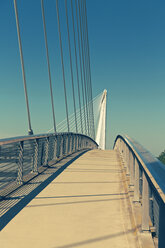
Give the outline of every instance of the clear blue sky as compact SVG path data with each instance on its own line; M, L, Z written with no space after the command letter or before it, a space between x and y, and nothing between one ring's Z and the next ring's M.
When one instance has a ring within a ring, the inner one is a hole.
M94 96L100 93L103 89L107 89L108 93L107 126L107 144L108 148L112 145L117 133L126 134L137 140L154 154L158 155L161 151L165 149L165 117L164 113L165 99L165 2L152 0L124 0L87 0L87 7L91 63L93 91ZM49 87L43 31L41 12L40 5L40 0L31 0L25 1L17 0L19 13L26 73L32 123L32 127L35 133L42 133L48 130L53 126L52 121ZM13 1L10 0L0 1L0 113L1 117L0 126L0 138L27 134L28 129L21 70L15 21ZM65 117L65 111L63 97L63 92L56 13L55 0L44 1L51 67L52 79L55 105L57 123ZM66 40L66 22L63 9L64 1L60 0L60 11L65 62L65 66L67 78L67 92L70 97L71 94L71 87L68 54L68 48ZM69 96L69 112L73 113L73 104ZM68 0L68 8L70 5L70 1Z

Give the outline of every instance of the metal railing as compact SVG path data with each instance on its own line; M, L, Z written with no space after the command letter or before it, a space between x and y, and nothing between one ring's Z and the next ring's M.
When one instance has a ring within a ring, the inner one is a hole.
M131 187L132 185L134 195L132 200L135 202L140 202L142 211L141 213L142 217L142 221L141 226L142 231L152 231L158 238L158 248L165 248L165 166L148 151L135 141L127 136L117 135L114 145L114 149L117 149L120 153L122 157L127 175L129 176L129 183Z
M27 181L28 177L30 178L38 174L39 170L45 167L51 163L58 161L70 154L86 149L93 149L98 147L95 141L89 137L81 134L69 133L59 133L55 134L47 134L19 137L1 140L0 141L0 195L1 197L11 190L16 188L20 185ZM10 190L5 190L9 188Z

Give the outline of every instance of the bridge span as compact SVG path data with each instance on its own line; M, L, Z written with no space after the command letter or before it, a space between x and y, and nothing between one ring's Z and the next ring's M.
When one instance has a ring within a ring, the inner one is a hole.
M22 44L22 36L27 26L23 24L23 16L24 12L21 0L17 7L17 0L13 0L15 15L23 83L27 114L28 136L0 139L0 248L8 248L12 247L23 248L29 247L60 248L83 247L121 247L165 248L165 166L149 152L134 140L125 135L116 137L113 150L104 150L108 136L106 132L106 117L107 89L93 98L87 18L86 0L62 1L55 0L56 4L54 13L58 20L53 29L53 22L49 20L47 10L53 10L53 5L47 1L41 0L41 5L37 5L42 18L45 51L49 85L53 128L46 132L46 128L52 126L46 125L42 134L38 134L41 125L51 120L49 108L45 108L48 98L43 98L46 94L43 89L47 89L44 85L47 81L40 68L39 75L42 80L36 79L30 81L26 79L24 60L24 45L29 44L29 34L26 42ZM34 82L37 92L31 92L36 98L34 103L38 102L39 110L35 109L36 116L31 122L31 115L27 87ZM52 59L50 61L49 55L57 61L56 68L61 64L61 76L53 72ZM51 46L47 39L53 37L56 29L58 34ZM34 32L33 25L37 19L35 14L35 20L28 21L30 30ZM16 129L25 127L21 116ZM15 117L13 112L9 123L13 130L12 123ZM58 90L54 92L52 83L54 79ZM17 115L22 116L20 111L16 108ZM30 4L30 12L35 5ZM7 46L6 54L10 53ZM57 106L53 103L55 97ZM32 129L33 120L36 122ZM19 134L25 133L20 129ZM59 39L59 45L55 41ZM63 94L60 93L63 86ZM49 34L47 38L47 27ZM42 54L42 52L32 54ZM28 61L33 61L33 57ZM17 78L11 82L19 80ZM10 30L14 29L11 25Z
M128 247L140 247L139 240L137 234L137 229L129 200L129 196L122 161L119 152L115 150L92 150L85 153L80 157L72 162L60 175L50 182L51 183L23 208L9 223L1 232L0 237L1 243L1 247L53 247ZM18 197L17 193L11 197ZM22 189L25 195L26 190Z

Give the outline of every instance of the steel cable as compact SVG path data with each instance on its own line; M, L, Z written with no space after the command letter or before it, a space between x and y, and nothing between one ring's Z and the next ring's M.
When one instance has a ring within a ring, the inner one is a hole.
M64 91L65 99L66 115L67 121L68 133L70 130L69 125L68 110L67 97L66 90L65 75L64 65L63 56L62 42L61 35L60 23L59 14L58 0L56 0L56 10L57 14L58 28L59 37L60 45L61 59L62 69L63 75L63 79Z
M74 84L73 74L72 59L71 47L70 40L70 35L69 26L68 15L67 4L67 0L65 0L65 7L66 17L67 27L68 41L69 49L70 65L71 76L72 86L73 102L74 107L75 121L76 133L78 133L77 125L76 110L76 103L75 99Z
M84 63L86 74L86 85L87 97L87 101L88 105L87 103L88 114L89 126L90 136L92 135L91 118L91 104L89 104L90 100L91 100L90 97L90 90L89 77L88 62L89 64L87 53L87 41L85 25L84 14L83 1L80 1L80 7L82 8L80 8L82 23L82 37L84 48L84 57L85 63Z
M92 88L91 72L90 61L90 57L89 44L88 29L87 15L86 0L84 0L84 8L85 12L84 10L85 16L86 31L87 39L87 51L88 55L89 67L89 73L90 85L90 89L91 99L93 99ZM94 115L93 106L93 102L91 106L92 112L92 118L93 134L93 139L95 139L95 134L94 119Z
M25 98L27 110L28 120L28 124L29 128L28 133L29 135L33 135L33 131L31 125L30 111L29 106L28 96L27 92L26 79L24 66L24 62L23 55L21 39L19 23L18 13L17 6L17 1L15 0L14 1L15 16L16 20L17 32L18 38L19 48L21 63L22 70L23 82L24 86Z
M89 121L88 116L87 101L87 92L86 83L87 85L86 80L85 66L84 57L84 48L83 44L82 29L82 22L81 17L80 4L79 0L78 1L79 18L80 34L81 44L82 60L83 67L84 83L84 90L85 94L86 108L87 125L87 132L88 130L87 134L89 135Z
M100 109L100 104L102 100L102 96L103 94L101 91L101 93L92 99L91 101L93 105L97 111L95 114L96 118L95 117L96 122L96 126L97 126L97 122L98 116ZM57 130L58 132L62 131L65 132L67 131L67 127L66 118L65 119L61 121L61 122L57 124ZM76 109L77 119L77 123L79 127L80 125L80 109L78 109L77 111ZM70 125L71 127L74 120L74 113L72 113L69 117L69 121L71 125ZM81 109L81 112L83 112L83 110L85 107L84 105ZM48 131L47 132L49 133L54 129L52 128ZM84 119L82 119L83 123L83 125L85 124Z
M51 101L52 106L53 120L54 128L54 132L56 132L56 124L55 119L54 104L53 97L52 86L51 77L50 64L49 57L48 44L47 40L46 25L45 21L44 6L43 0L41 0L41 7L42 11L43 25L44 31L45 45L46 49L47 63L48 67L49 83L50 87Z
M81 109L81 105L80 90L79 75L78 71L78 67L77 54L76 43L75 28L74 19L73 4L72 0L71 0L71 4L72 18L73 29L74 45L75 56L76 68L77 79L78 91L79 105L80 111L81 127L81 132L83 133L82 117Z
M81 55L80 40L79 24L78 19L78 15L77 4L77 0L75 0L76 17L77 32L78 42L79 57L80 65L80 70L81 80L82 92L83 106L85 106L85 101L84 90L83 81L82 68L82 64L81 59L82 61ZM87 127L85 113L85 107L84 109L84 113L85 129L85 134L87 134Z

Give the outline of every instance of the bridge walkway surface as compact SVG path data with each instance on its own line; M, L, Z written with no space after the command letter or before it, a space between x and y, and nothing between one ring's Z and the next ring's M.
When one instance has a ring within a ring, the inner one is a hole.
M136 232L129 204L128 194L125 183L122 166L122 162L118 152L114 150L92 150L85 153L72 163L19 212L2 230L0 234L0 248L20 247L23 248L29 247L60 248L83 247L97 247L101 248L118 247L122 248L131 247L139 247L139 243Z

